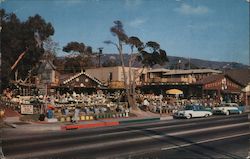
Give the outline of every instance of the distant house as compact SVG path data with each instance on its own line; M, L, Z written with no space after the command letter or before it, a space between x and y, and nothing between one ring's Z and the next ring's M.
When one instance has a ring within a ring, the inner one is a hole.
M86 69L85 72L93 77L94 77L106 85L107 85L111 88L124 88L124 79L123 70L122 66L116 66L112 67L104 67L98 68ZM138 68L132 67L132 78L136 78L135 82L138 84L140 81L139 73L141 69L142 68ZM126 82L129 83L129 67L125 67L125 73L127 78Z
M39 94L55 94L56 92L56 87L58 87L60 83L59 82L60 74L56 69L56 68L50 60L42 60L37 72L37 75L35 83L37 88L38 88L39 92Z
M219 102L234 102L238 103L241 102L241 96L242 90L241 90L243 85L232 78L230 76L222 74L219 74L215 75L211 75L201 80L196 82L195 84L200 85L202 86L203 96L205 98L211 98L215 99Z
M40 66L39 66L37 79L36 83L37 85L44 84L48 84L52 86L58 86L59 84L60 73L56 70L56 68L50 60L43 60Z

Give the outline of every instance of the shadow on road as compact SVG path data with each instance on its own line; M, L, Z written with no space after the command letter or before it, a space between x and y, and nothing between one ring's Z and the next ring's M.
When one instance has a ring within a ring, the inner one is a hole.
M243 157L227 152L222 150L218 150L218 148L210 146L207 146L201 143L197 143L189 139L181 137L166 135L165 134L165 133L152 130L141 130L139 129L142 133L143 134L147 136L157 135L163 137L161 138L157 138L151 137L155 140L157 140L162 143L166 143L171 144L175 146L180 146L183 144L177 144L178 141L180 141L184 144L190 144L193 146L197 146L197 150L192 150L187 147L183 146L184 147L175 148L173 149L177 149L191 152L204 157L205 158L216 159L219 157L213 157L213 156L206 153L201 151L199 151L199 148L205 149L221 155L222 155L226 156L222 158L226 158L237 159L243 158ZM135 130L139 130L135 128L130 128L128 129ZM183 156L182 157L183 159Z

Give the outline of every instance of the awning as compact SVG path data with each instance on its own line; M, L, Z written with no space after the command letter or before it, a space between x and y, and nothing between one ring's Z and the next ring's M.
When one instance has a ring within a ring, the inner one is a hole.
M183 94L183 91L176 89L169 89L171 90L167 90L166 93L166 94L170 94L177 95Z

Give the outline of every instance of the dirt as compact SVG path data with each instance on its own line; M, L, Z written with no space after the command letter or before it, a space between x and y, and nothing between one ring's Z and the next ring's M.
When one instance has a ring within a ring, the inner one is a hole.
M159 114L156 114L148 111L144 111L139 109L137 110L133 110L132 109L131 114L133 114L138 117L159 117Z

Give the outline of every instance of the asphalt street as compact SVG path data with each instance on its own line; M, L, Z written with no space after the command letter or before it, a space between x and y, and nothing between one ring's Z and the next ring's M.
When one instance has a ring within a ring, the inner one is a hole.
M249 155L250 147L250 140L249 121L247 113L242 115L220 116L215 116L207 118L188 119L177 119L165 121L154 121L154 122L126 124L114 127L73 130L32 134L18 133L15 135L8 135L8 132L4 132L2 137L3 139L2 147L4 155L7 159L28 158L81 158L85 159L98 158L124 159L122 158L137 159L163 159L168 158L172 159L195 158L240 158L245 159Z

